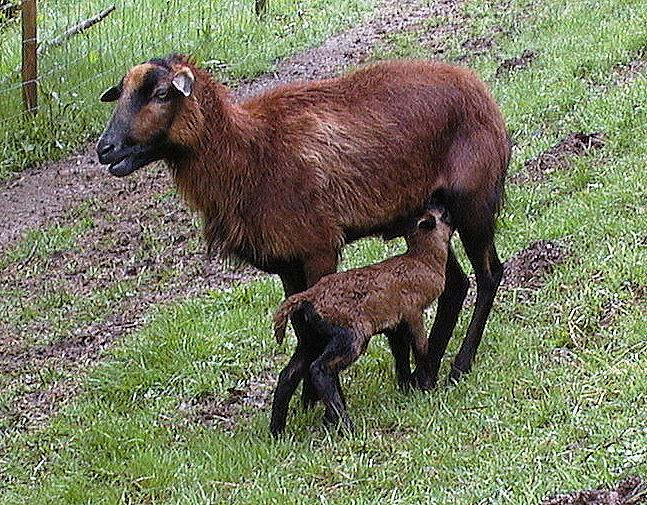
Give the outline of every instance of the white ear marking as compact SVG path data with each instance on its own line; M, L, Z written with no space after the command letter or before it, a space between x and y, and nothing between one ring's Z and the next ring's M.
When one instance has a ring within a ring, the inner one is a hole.
M191 93L193 84L195 82L195 78L193 74L189 68L185 67L177 72L174 77L172 81L173 86L179 91L187 98Z

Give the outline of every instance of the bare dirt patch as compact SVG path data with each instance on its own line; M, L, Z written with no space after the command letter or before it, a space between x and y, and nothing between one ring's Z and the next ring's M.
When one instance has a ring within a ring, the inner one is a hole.
M433 15L444 13L458 5L459 0L440 0L432 3L421 0L404 0L399 2L383 1L367 21L330 38L320 46L306 51L289 58L278 64L273 72L247 83L242 83L235 92L238 97L244 98L276 85L297 80L308 80L326 78L333 76L346 67L364 62L369 56L374 46L388 34L400 32L411 28Z
M526 68L535 60L538 54L535 50L529 49L525 49L520 56L504 59L497 69L495 75L498 78Z
M569 255L569 251L566 245L554 240L538 240L533 242L526 248L516 254L504 264L504 274L502 286L506 288L530 291L536 291L545 285L548 276L553 272L555 266L563 262Z
M636 283L632 281L627 281L621 286L621 291L628 294L628 298L620 298L620 296L615 296L607 301L602 307L599 316L599 324L601 328L608 328L614 325L617 318L621 315L627 312L630 308L635 306L640 307L647 318L647 286Z
M630 84L640 77L647 69L647 48L644 48L638 52L635 59L627 63L617 65L614 67L612 72L614 85L621 86Z
M227 430L231 430L244 419L251 417L258 410L267 410L271 403L272 393L277 381L277 374L269 369L244 382L240 386L229 388L226 398L209 394L187 400L180 405L180 410L185 412L190 421L209 426L218 426Z
M636 505L647 502L647 482L637 476L626 479L620 482L615 488L607 489L597 489L581 491L577 491L566 494L560 494L542 501L540 505Z
M531 160L525 162L524 166L524 170L510 177L508 182L518 184L528 182L538 182L542 181L550 174L558 170L562 170L569 166L572 158L585 155L592 150L604 147L605 143L604 135L601 133L587 133L578 132L570 134L546 151Z
M500 290L513 290L517 292L517 299L522 302L531 299L535 292L542 288L555 267L567 259L571 255L567 245L557 240L538 240L533 242L527 247L516 253L504 263L504 269L503 278L500 286ZM470 288L463 306L473 305L476 299L476 290L475 277L470 275Z

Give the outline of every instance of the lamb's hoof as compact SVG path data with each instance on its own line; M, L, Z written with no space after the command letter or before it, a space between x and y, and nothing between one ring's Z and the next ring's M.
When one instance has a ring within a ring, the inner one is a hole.
M425 371L419 368L418 368L411 374L410 384L412 388L422 391L430 391L434 389L436 384L436 380L432 377Z

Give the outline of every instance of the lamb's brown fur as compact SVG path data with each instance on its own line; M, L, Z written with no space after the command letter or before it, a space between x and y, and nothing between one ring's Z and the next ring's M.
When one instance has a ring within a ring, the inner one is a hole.
M123 176L155 159L167 160L178 189L190 206L204 216L204 233L210 248L244 259L262 270L280 275L287 296L303 290L335 271L342 245L367 235L402 236L404 222L421 214L427 199L440 196L455 220L469 258L475 269L479 296L469 330L455 363L454 376L469 370L503 272L493 242L495 217L502 200L503 183L509 159L509 145L500 111L484 84L468 69L430 61L392 61L371 65L339 78L284 85L240 103L233 101L227 88L185 58L174 56L133 67L119 84L102 95L102 101L119 101L111 120L97 146L100 161L109 165L112 174ZM429 338L432 384L467 291L467 279L451 250L447 263L447 289L439 301L438 316ZM193 78L187 90L170 85L180 74ZM306 404L314 399L306 373L303 398ZM300 360L293 365L301 368L312 358L304 348ZM307 331L307 323L296 320L297 332ZM171 91L161 99L156 97L167 88Z
M337 329L332 331L331 340L338 339L337 334L350 335L350 341L345 343L345 353L340 350L340 342L329 342L323 353L325 357L317 359L312 366L317 370L312 374L336 374L356 359L364 351L372 335L401 327L410 335L416 361L423 367L427 345L423 322L423 312L443 292L445 281L445 272L451 228L442 218L442 210L434 207L425 213L415 231L406 237L408 249L405 253L373 265L328 275L324 277L306 291L290 296L279 308L274 317L275 338L279 344L284 338L288 316L307 305L310 313L306 317L320 319L319 325ZM334 405L335 392L319 391L330 412L335 412L348 422L343 412L339 412L343 405ZM287 411L279 406L290 401L283 391L291 389L278 382L275 398L277 413ZM283 429L285 418L272 418L272 428L278 432ZM327 357L326 349L333 349Z

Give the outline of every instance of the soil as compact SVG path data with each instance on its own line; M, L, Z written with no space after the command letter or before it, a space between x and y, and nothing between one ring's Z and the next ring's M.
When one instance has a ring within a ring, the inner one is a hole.
M552 272L555 266L563 262L569 255L569 251L566 245L558 241L552 240L538 240L533 242L526 248L516 254L504 264L504 273L502 287L510 289L519 289L523 291L538 291L546 282L547 278Z
M497 69L495 74L497 78L501 77L526 68L534 61L537 56L537 52L530 49L525 49L520 56L503 60Z
M80 316L74 319L74 308L63 303L59 311L64 313L54 325L44 313L21 325L0 324L0 372L11 377L14 389L22 391L11 404L10 411L0 414L12 420L12 426L26 429L37 426L78 390L78 376L96 362L102 352L117 339L141 326L151 306L255 277L261 273L249 268L234 269L218 258L206 259L200 236L200 225L170 189L170 180L163 165L153 165L122 179L110 176L97 162L93 144L88 144L76 154L64 160L25 171L0 186L0 255L8 250L30 230L73 226L85 219L93 222L90 229L80 233L74 248L57 252L45 258L29 256L0 270L0 283L4 289L21 294L16 304L20 307L38 307L44 298L55 296L83 299L108 290L120 283L127 286L127 295L119 297L89 322ZM330 38L322 46L303 52L278 64L272 73L242 84L233 93L239 100L268 88L298 79L313 79L333 76L347 66L361 63L369 56L372 48L388 34L411 28L433 14L457 8L458 0L442 0L430 4L424 0L406 0L402 2L383 1L368 21ZM46 367L62 372L65 377L43 388L37 371ZM71 317L66 312L72 312L73 328L64 333L55 327ZM225 411L238 403L234 401L224 405Z
M241 84L236 91L237 97L244 98L281 83L303 80L319 79L333 76L346 67L363 63L369 58L372 50L386 35L407 30L417 26L423 21L433 15L447 14L456 10L461 0L439 0L435 2L429 2L418 0L404 0L397 2L383 2L367 21L330 38L320 46L288 58L278 65L272 73L247 83Z
M604 134L600 133L590 133L576 132L570 134L549 149L533 159L525 162L523 170L509 178L509 183L514 183L539 182L544 180L550 173L567 168L570 164L572 158L585 155L594 149L599 149L605 146Z
M626 85L631 83L647 70L647 47L639 51L635 59L625 64L622 64L615 66L612 73L613 77L613 85Z
M504 263L504 272L500 290L517 290L517 301L531 300L535 292L543 287L556 266L566 260L570 254L568 247L562 242L555 240L538 240L533 242L527 247L516 253ZM475 279L473 274L470 278L470 289L464 303L465 307L474 304L476 299L476 288Z
M541 505L636 505L647 502L647 482L639 477L635 476L621 481L615 488L607 489L597 489L581 491L577 491L565 494L556 495L541 502Z
M632 306L641 307L647 319L647 286L636 283L632 281L625 281L621 287L621 292L627 293L628 297L622 298L615 296L606 302L601 309L599 317L599 324L601 328L608 328L612 326L617 318L623 313L627 311Z
M229 431L244 420L250 417L259 410L267 410L271 404L272 393L277 381L277 374L273 367L268 369L237 387L229 388L227 397L223 399L222 397L210 394L187 400L180 405L180 411L185 413L189 421L209 426L216 425Z

